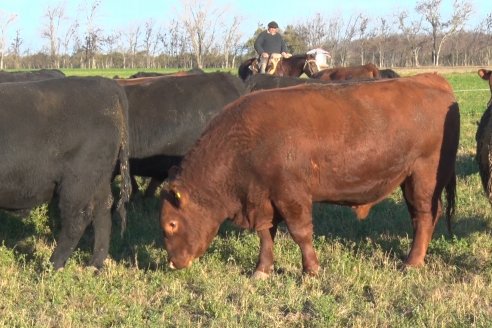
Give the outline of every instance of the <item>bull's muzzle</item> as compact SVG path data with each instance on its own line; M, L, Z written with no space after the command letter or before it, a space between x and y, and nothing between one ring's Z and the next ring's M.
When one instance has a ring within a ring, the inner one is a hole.
M169 268L172 270L182 269L187 268L191 266L193 261L190 259L191 260L187 260L184 265L181 265L176 263L172 260L169 261Z

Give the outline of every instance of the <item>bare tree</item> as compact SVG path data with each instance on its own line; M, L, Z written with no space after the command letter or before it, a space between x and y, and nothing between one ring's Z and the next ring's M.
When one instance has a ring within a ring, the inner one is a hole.
M340 65L345 66L349 63L349 51L350 45L355 36L357 32L357 26L359 26L359 21L363 19L363 16L360 14L356 16L350 16L350 17L345 27L343 34L341 34L341 38L339 44L339 51Z
M149 68L154 66L154 60L156 51L158 47L159 41L159 36L161 33L160 29L155 32L155 24L154 20L150 19L145 22L145 27L143 41L143 47L145 52L146 60L146 67Z
M16 19L17 15L15 14L9 14L0 10L0 69L4 69L4 62L5 48L7 41L6 42L6 37L9 25Z
M483 21L482 23L484 35L485 33L486 37L487 35L485 43L486 42L485 46L486 50L486 60L487 66L491 66L492 56L492 12L487 15L487 16Z
M127 49L130 59L130 68L134 68L135 66L135 58L137 50L139 38L141 33L141 26L137 24L134 24L129 26L127 30L124 34L128 46Z
M327 29L327 25L325 20L319 12L313 18L307 19L304 23L296 25L296 29L298 33L302 38L305 43L307 50L317 48L322 46L325 42L326 38L328 34Z
M225 36L222 49L224 58L224 67L229 68L230 66L229 59L232 53L233 63L238 52L239 46L239 41L242 35L239 31L240 24L241 18L237 16L234 16L231 25L224 25L224 31L223 33Z
M226 9L214 8L211 0L206 1L194 0L183 0L184 13L183 18L183 22L190 41L191 41L191 46L198 68L203 68L204 64L204 59L214 44L215 36L218 26Z
M376 35L377 35L376 39L378 52L379 62L379 67L384 67L386 66L385 59L385 44L389 37L389 33L390 29L387 19L382 17L379 17L379 26L375 29L377 30Z
M114 63L113 59L114 53L116 50L118 40L121 38L121 32L117 31L114 31L104 38L104 43L107 56L104 64L106 68L113 67L114 67Z
M41 31L41 37L49 40L49 54L51 62L52 67L59 68L60 64L58 56L59 52L59 38L58 34L60 26L61 21L65 16L65 4L61 2L56 5L52 7L49 5L45 11L44 16L47 20L46 24L44 26Z
M431 31L433 44L432 51L432 61L435 66L439 66L439 58L442 47L448 37L462 30L463 27L470 17L472 10L472 6L470 2L466 1L455 0L453 6L453 13L451 19L442 22L440 10L442 0L425 0L418 3L415 10L422 15L431 26Z
M401 31L407 42L411 53L412 63L416 67L420 66L419 61L419 53L422 47L423 41L421 40L420 33L422 29L422 19L413 21L407 24L407 19L409 16L407 11L402 11L397 17L399 30Z
M185 60L184 58L187 51L187 44L188 44L186 32L183 30L182 25L179 21L173 19L169 24L166 29L169 33L162 33L159 35L159 39L162 45L164 53L166 54L167 62L164 64L167 66L172 66L179 67L185 65Z
M361 14L358 27L356 32L356 36L359 40L359 47L360 51L361 65L365 65L365 47L367 42L368 32L368 28L369 18Z
M20 63L21 53L20 48L23 42L23 40L20 36L20 31L16 29L16 33L14 38L11 44L10 50L13 58L14 64L14 68L18 69L20 67Z
M65 31L61 40L62 56L62 64L63 68L68 66L69 49L71 42L74 46L75 45L80 43L80 41L77 34L79 27L79 23L78 19L76 19L70 23Z
M339 49L342 38L342 31L344 23L342 18L341 20L339 15L335 15L330 18L328 22L328 26L326 31L327 33L323 47L325 49L330 51L331 55L330 62L330 66L334 66L335 61L338 56Z
M98 50L99 50L101 38L100 36L102 29L96 25L97 11L100 5L102 0L95 0L90 4L86 18L86 32L84 38L84 44L83 48L85 55L85 63L86 67L91 68L96 68L96 59L95 57Z

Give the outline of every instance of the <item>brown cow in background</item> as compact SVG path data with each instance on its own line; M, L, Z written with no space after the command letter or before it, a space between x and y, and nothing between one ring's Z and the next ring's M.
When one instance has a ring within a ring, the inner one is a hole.
M361 66L347 67L340 67L328 69L325 69L313 74L310 78L326 81L356 80L365 79L376 79L380 78L380 74L378 69L373 63L369 63Z
M320 268L312 241L313 230L312 215L312 202L324 202L351 206L359 218L367 216L371 207L385 198L397 187L401 187L413 223L414 239L405 264L411 266L423 265L426 252L442 209L441 194L446 190L448 224L454 209L456 185L455 163L459 137L460 122L458 105L448 82L438 74L422 74L413 77L375 81L371 83L331 84L311 84L256 92L242 97L227 106L210 124L196 144L186 155L181 165L181 170L162 193L161 226L171 268L185 268L205 252L223 222L228 218L241 227L257 230L260 238L260 253L254 277L263 277L271 273L273 268L273 243L278 223L283 219L292 237L301 249L304 273L315 274Z

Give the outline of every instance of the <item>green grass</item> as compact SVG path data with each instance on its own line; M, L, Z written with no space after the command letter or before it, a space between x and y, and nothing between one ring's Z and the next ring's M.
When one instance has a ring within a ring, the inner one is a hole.
M258 256L259 244L255 234L237 229L230 224L225 223L205 255L188 270L171 271L167 268L158 221L159 201L137 199L129 205L129 222L124 238L120 237L118 220L114 224L110 253L104 270L97 272L85 267L91 255L91 231L86 234L64 270L56 272L51 269L48 259L53 249L59 226L56 210L44 205L24 217L0 212L0 326L15 327L342 327L492 327L492 214L490 205L483 194L474 157L476 125L490 96L490 91L456 91L461 110L462 126L458 165L458 194L457 213L453 226L455 236L449 239L443 221L439 222L423 268L401 271L400 265L410 249L412 234L409 217L399 191L375 207L367 219L359 222L348 208L330 205L314 205L315 244L322 268L318 277L304 277L301 273L300 251L282 225L275 246L276 263L275 273L265 281L250 280ZM474 73L446 74L455 90L485 89L489 86ZM97 72L101 75L110 76L121 72Z

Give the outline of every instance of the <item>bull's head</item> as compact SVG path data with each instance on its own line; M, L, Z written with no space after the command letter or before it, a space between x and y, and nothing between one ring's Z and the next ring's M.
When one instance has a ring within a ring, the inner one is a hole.
M160 221L164 236L164 246L168 254L169 266L174 269L179 269L189 267L194 259L203 255L217 233L220 223L215 220L211 217L210 212L191 199L188 193L184 190L174 185L164 187L161 196L161 212Z

